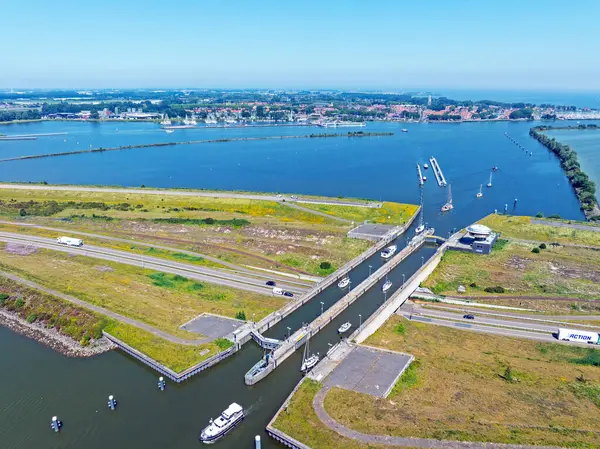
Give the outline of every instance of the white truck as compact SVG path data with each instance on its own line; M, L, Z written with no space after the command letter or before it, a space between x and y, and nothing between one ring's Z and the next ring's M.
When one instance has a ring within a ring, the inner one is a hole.
M558 329L558 339L561 340L566 341L585 342L593 344L600 344L600 335L598 332L594 332L577 330L563 329Z
M74 238L63 236L58 238L57 239L57 243L69 246L76 246L80 247L83 246L83 240Z

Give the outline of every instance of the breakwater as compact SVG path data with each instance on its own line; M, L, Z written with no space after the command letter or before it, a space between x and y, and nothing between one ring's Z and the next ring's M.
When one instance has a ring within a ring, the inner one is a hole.
M578 127L563 127L541 126L531 128L529 134L549 150L556 155L560 162L561 167L564 171L579 201L581 208L587 219L594 220L600 220L600 209L596 196L596 186L586 173L582 171L578 159L578 155L569 145L558 142L556 139L549 137L543 132L548 131L562 129L575 129L579 130L592 129L599 129L596 125L581 125Z
M135 149L162 147L167 147L179 145L187 145L234 142L251 141L279 140L288 139L307 139L316 138L367 137L394 136L393 132L349 132L347 133L318 133L296 136L290 135L250 137L230 138L213 139L186 141L128 145L113 147L103 147L44 154L19 156L8 158L0 159L0 162L5 162L21 160L47 158L92 153L97 153L111 151L121 151Z

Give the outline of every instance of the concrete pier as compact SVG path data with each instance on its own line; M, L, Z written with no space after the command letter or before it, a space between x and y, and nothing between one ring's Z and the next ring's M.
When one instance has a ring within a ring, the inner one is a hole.
M447 183L439 165L437 161L434 157L431 157L430 160L431 166L439 186L444 187L448 184Z
M424 182L420 165L418 163L416 167L417 168L417 172L418 176L419 184L421 187L424 183Z
M371 288L411 254L419 249L425 242L425 238L417 238L412 240L410 244L356 287L308 325L300 329L293 334L279 347L274 351L268 362L263 365L259 371L256 364L245 376L245 384L252 385L263 379L304 344L307 338L316 334Z

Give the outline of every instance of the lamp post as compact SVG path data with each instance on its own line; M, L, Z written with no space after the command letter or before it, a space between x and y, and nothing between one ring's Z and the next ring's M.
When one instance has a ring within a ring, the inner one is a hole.
M288 334L287 339L289 339L291 335L291 328L289 327L287 327Z
M359 314L359 328L361 327L362 323L362 316L363 315Z
M404 289L405 281L405 275L404 273L402 274L403 280L402 286Z
M321 315L323 314L324 308L324 302L320 302L321 306Z
M422 266L421 264L422 268L424 264L424 256L421 256L422 262Z
M369 265L369 278L371 276L372 270L372 265Z

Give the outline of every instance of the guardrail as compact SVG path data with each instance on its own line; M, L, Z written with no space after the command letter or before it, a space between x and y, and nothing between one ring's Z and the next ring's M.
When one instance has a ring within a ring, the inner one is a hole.
M115 337L104 331L103 335L123 351L129 355L135 358L166 377L178 383L180 383L187 379L204 370L211 367L217 363L235 353L239 349L239 345L236 344L228 349L206 359L180 373L177 373L150 357L144 354Z

